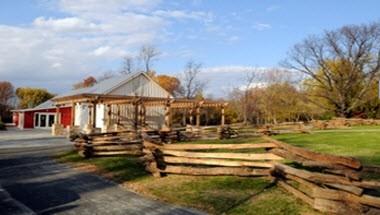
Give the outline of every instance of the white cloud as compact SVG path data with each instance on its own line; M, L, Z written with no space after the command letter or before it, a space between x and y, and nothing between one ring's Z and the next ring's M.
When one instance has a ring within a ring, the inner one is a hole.
M272 28L273 27L269 24L265 23L255 23L252 27L257 30L260 31L268 30Z
M33 25L38 28L44 28L49 30L50 29L54 31L76 31L74 32L83 31L89 31L100 30L101 26L95 24L84 20L80 18L76 17L70 17L59 19L48 18L48 19L44 17L38 17L33 21Z
M214 17L211 13L199 11L165 10L159 8L160 0L110 0L106 2L102 0L61 0L57 1L45 0L54 4L51 9L59 10L63 16L36 17L32 22L16 26L0 25L0 76L2 80L10 80L17 86L27 86L44 87L58 93L68 90L74 82L80 80L85 76L92 75L96 76L107 70L114 70L120 66L121 58L126 55L133 55L143 44L158 44L171 38L168 28L175 20L189 19L203 24ZM191 50L183 50L179 54L180 58L192 56Z
M170 18L181 19L190 19L207 21L211 21L213 18L213 17L212 13L208 12L198 11L192 11L174 10L158 10L153 12L153 14L157 16Z

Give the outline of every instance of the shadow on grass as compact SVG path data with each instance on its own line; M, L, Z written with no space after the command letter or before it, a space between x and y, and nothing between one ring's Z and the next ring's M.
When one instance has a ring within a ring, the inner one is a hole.
M77 164L84 164L95 165L101 171L112 174L112 180L119 182L132 181L141 179L151 176L147 171L145 171L144 167L137 157L126 156L100 157L89 158L87 159L82 157L78 155L76 151L72 151L67 153L59 155L55 158L62 162L67 162Z

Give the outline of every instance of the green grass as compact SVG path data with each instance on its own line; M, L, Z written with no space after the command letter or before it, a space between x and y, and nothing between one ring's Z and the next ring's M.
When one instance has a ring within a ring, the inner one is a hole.
M303 211L312 211L312 210L289 194L276 187L266 188L272 186L271 182L265 178L256 178L225 176L219 176L217 177L169 175L161 178L156 178L147 173L139 162L137 158L119 157L109 157L85 159L81 157L75 152L70 152L58 156L57 159L62 162L69 162L76 166L81 166L87 169L86 165L96 166L99 170L97 173L112 173L112 179L128 188L144 195L150 197L163 201L188 207L193 207L212 214L258 214L262 215L271 214L303 214ZM251 138L247 139L226 140L218 141L201 141L205 143L231 143L235 142L242 143L261 142L259 138Z
M338 155L356 157L365 165L380 165L380 126L359 126L350 128L329 130L316 131L311 134L284 134L273 137L277 139L300 147L302 147L310 149L314 151Z
M312 209L307 205L300 200L296 199L290 195L286 192L276 187L274 187L264 191L264 192L259 195L255 196L249 200L230 211L230 214L237 215L255 215L259 214L274 215L283 215L306 214L311 215L316 214L320 214Z

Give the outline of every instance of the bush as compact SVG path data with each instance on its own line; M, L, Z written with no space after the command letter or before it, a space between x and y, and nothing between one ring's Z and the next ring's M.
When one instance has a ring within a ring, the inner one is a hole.
M6 130L6 129L5 122L4 124L1 120L0 123L0 130Z

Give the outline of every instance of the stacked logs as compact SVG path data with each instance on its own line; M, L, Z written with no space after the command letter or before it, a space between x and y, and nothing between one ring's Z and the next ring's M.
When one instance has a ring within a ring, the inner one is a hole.
M320 129L328 129L345 128L353 126L373 125L380 125L380 120L374 119L367 119L353 118L349 119L345 118L333 118L335 119L327 120L315 120L311 121L312 126L315 128Z
M235 138L239 136L239 133L234 129L228 126L221 128L219 134L220 132L220 137L218 138L223 139L228 139Z
M109 132L109 133L96 134L88 135L82 134L74 140L74 145L77 149L80 156L87 158L97 156L112 156L131 155L135 155L137 156L142 155L142 149L143 147L141 138L136 138L136 136L132 133Z
M310 129L309 128L305 126L303 122L286 122L284 123L272 124L268 124L258 129L258 133L265 135L274 135L288 133L310 133Z
M312 207L322 212L338 214L376 214L380 213L380 197L377 197L375 193L379 196L380 182L378 181L363 180L361 177L363 168L360 162L354 158L330 155L314 152L273 140L267 137L266 139L279 146L270 150L274 154L280 155L290 160L294 160L295 166L291 166L278 163L274 165L273 175L278 181L278 185L304 201Z
M144 138L144 159L146 170L150 172L155 176L160 176L163 174L178 174L202 176L230 175L237 176L270 176L271 169L274 161L282 160L283 158L272 153L244 153L230 152L234 150L270 149L278 146L272 143L248 144L164 144L156 143ZM228 150L229 152L220 152L214 150Z

